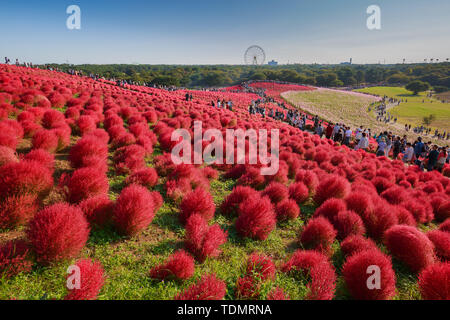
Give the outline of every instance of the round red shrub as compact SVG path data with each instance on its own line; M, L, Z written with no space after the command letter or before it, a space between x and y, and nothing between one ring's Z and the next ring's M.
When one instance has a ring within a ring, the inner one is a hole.
M21 240L14 240L6 243L0 246L0 278L8 278L13 277L23 272L27 272L31 271L32 266L31 257L31 251L28 245L25 241Z
M62 260L74 258L81 250L84 246L88 238L89 232L88 223L80 209L64 203L59 203L46 208L38 212L30 222L26 233L33 249L36 254L38 262L45 265Z
M183 292L175 296L173 300L221 300L225 297L226 291L226 286L225 282L217 278L213 273L209 275L204 275L198 282L187 289Z
M0 229L13 229L19 226L24 225L31 219L38 210L39 206L36 195L26 194L22 195L15 195L9 196L3 199L0 203Z
M106 225L112 218L113 211L114 207L114 203L109 199L107 195L100 195L93 197L89 198L83 201L79 205L80 209L82 210L87 220L91 226L102 227Z
M260 282L253 277L251 276L246 276L238 278L236 286L236 296L238 299L257 300L260 294L260 289L261 285Z
M0 167L6 164L11 163L15 163L19 162L19 160L14 150L8 147L0 145Z
M290 297L286 294L284 293L283 289L279 288L280 287L275 287L267 296L266 300L282 301L283 300L290 300Z
M289 186L289 196L292 200L296 201L298 205L300 205L304 203L308 200L309 196L309 190L305 184L301 182L296 182L298 183L294 183Z
M47 168L35 161L22 161L18 163L10 163L0 167L0 198L10 195L22 195L24 194L35 195L42 199L48 194L53 186L53 179L52 174Z
M46 151L51 153L55 153L58 149L58 145L59 141L58 137L55 133L54 131L46 130L45 129L39 131L35 133L32 139L32 145L33 149L42 149Z
M289 260L282 267L282 271L286 273L292 273L294 274L299 273L304 277L308 277L312 280L307 284L308 292L306 299L311 300L332 300L334 297L336 285L336 274L333 267L325 255L317 251L309 251L297 250Z
M300 214L300 209L296 202L291 199L287 199L277 204L275 210L278 221L295 220Z
M242 202L239 207L239 215L235 225L237 232L243 237L248 237L257 240L265 240L275 227L276 225L276 216L269 198L264 197L255 196Z
M393 269L391 259L386 255L377 249L372 249L356 253L349 257L342 267L342 274L347 287L353 298L360 300L388 300L394 297L396 290L395 286L396 282L395 273ZM369 279L372 275L376 275L379 274L379 283L375 280L370 281Z
M74 171L67 185L68 189L68 198L71 203L78 203L84 200L95 196L102 195L106 195L109 189L109 185L108 180L105 174L91 167L85 167Z
M350 235L342 241L341 246L341 250L343 254L347 257L359 252L372 249L377 249L375 242L361 235Z
M448 285L450 281L450 261L445 263L438 263L431 265L426 268L420 273L418 282L420 291L422 296L424 300L450 300L450 286Z
M263 190L261 194L263 197L266 196L270 198L271 202L275 205L289 197L289 193L288 188L284 185L280 183L276 182L272 182Z
M332 245L335 239L337 233L328 219L321 217L316 217L318 218L311 219L303 230L299 239L301 244L307 249L313 249L321 252L327 255L332 254Z
M158 175L155 169L153 168L147 168L135 172L130 175L126 180L126 185L133 184L137 184L150 188L154 187L157 184L158 180Z
M450 261L450 233L438 230L435 230L431 231L426 234L427 236L431 241L434 245L435 252L438 257L443 261Z
M36 149L29 152L29 153L25 155L24 160L29 161L35 161L43 165L48 168L52 173L54 169L55 158L54 155L45 150L41 149Z
M185 244L188 250L195 256L198 261L203 262L205 261L207 257L217 257L221 251L219 247L227 241L227 233L221 230L219 225L208 226L208 224L200 214L193 214L188 219L186 225L186 237Z
M330 222L334 220L338 213L347 209L346 202L344 201L345 200L332 198L324 202L321 206L317 208L314 214L314 217L323 217L327 218Z
M190 216L194 214L198 214L202 216L206 221L210 221L214 217L215 207L213 199L210 193L201 188L196 189L185 196L180 205L180 213L179 218L181 223L185 224L187 220Z
M194 260L190 255L183 250L180 250L168 258L168 259L164 264L156 266L150 270L150 277L154 279L165 280L187 280L193 276L195 267Z
M350 183L345 179L341 177L336 175L332 175L322 180L317 187L316 192L313 198L316 204L321 205L327 200L331 198L335 198L342 199L346 197L350 192Z
M69 293L65 296L64 300L95 300L104 284L105 279L104 272L102 265L98 262L87 259L81 259L74 265L79 268L80 282L80 289L75 288L69 291ZM69 278L71 275L66 276Z
M363 219L368 235L369 235L376 240L381 240L384 234L389 228L398 224L398 220L397 216L393 207L386 203L378 203L375 207L373 211L367 212Z
M262 254L252 253L248 258L246 272L246 276L251 276L258 279L263 281L275 278L276 268L271 258L268 257Z
M237 215L238 208L241 203L245 200L257 196L258 192L250 187L242 186L236 186L233 190L226 198L221 205L220 210L224 215L235 216Z
M442 231L446 232L450 232L450 218L446 220L440 225L439 230Z
M361 217L354 212L349 210L345 210L347 211L342 211L338 213L333 221L333 224L337 231L337 237L340 241L344 239L350 235L362 235L366 232L363 221L362 221Z
M147 228L154 218L155 210L154 199L151 193L144 187L137 185L131 185L128 187L124 188L116 202L113 213L114 224L120 233L129 236L134 236L143 230Z
M385 243L388 249L394 257L406 264L413 272L418 272L432 264L436 261L434 251L433 243L428 239L426 235L414 227L402 225L397 225L389 229L385 234Z

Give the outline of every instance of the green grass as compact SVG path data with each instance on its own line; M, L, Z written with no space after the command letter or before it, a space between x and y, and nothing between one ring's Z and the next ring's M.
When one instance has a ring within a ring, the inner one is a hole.
M402 87L373 87L371 88L367 88L355 90L355 91L383 96L385 95L392 98L407 100L407 102L402 102L399 106L392 108L389 112L398 118L400 123L405 124L410 124L413 126L423 125L423 118L431 114L435 115L435 120L431 125L431 127L438 129L442 132L450 129L449 125L450 121L450 103L443 103L434 97L428 98L425 92L415 96L409 91Z

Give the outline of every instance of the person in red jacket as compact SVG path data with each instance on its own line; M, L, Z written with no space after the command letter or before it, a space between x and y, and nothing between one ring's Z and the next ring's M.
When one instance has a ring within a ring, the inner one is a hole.
M329 139L330 139L333 131L334 127L331 123L329 123L326 129L326 138Z

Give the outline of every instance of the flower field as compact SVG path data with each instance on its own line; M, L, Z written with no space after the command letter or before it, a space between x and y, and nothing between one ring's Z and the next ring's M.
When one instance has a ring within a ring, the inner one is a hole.
M421 172L415 167L362 151L355 151L269 118L248 114L248 105L256 96L250 93L192 91L193 101L185 101L186 90L170 91L136 86L118 87L111 83L42 70L0 65L0 299L56 299L79 300L105 299L180 300L287 300L319 300L450 299L450 167L446 166L443 172ZM259 172L265 163L247 164L175 165L169 156L175 144L171 139L173 131L183 128L192 133L194 121L202 121L204 130L211 128L224 132L228 129L278 129L280 133L279 171L273 176L264 176ZM339 96L335 93L306 87L258 83L275 99L303 96L308 98L309 111L314 112L315 96L331 108L324 111L331 117ZM367 287L368 267L379 267L381 284L377 290ZM80 288L67 288L69 266L81 271ZM365 118L358 113L370 99L354 94L349 99L359 99L359 109L341 109L340 113ZM210 101L218 98L233 101L233 111L210 107Z

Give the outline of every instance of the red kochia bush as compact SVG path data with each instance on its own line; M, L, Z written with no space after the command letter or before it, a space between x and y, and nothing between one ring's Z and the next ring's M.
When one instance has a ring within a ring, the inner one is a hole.
M377 249L377 247L374 241L370 239L366 238L361 235L350 235L341 242L341 250L343 254L347 257L359 252L372 249Z
M47 152L54 153L57 151L58 147L59 140L58 137L55 132L51 130L47 130L43 129L35 133L32 139L32 143L33 149L43 149L47 151Z
M390 300L395 294L396 289L395 286L396 280L395 273L392 267L391 259L386 255L377 249L373 249L356 253L347 259L343 266L342 273L347 287L353 298L360 300ZM369 281L369 277L374 274L375 270L370 270L371 265L378 267L380 272L379 287L369 288L368 284L376 285L375 281Z
M68 200L72 203L78 203L84 200L95 196L108 194L109 186L108 179L104 173L100 172L94 168L90 167L86 167L74 171L67 185L68 189Z
M81 139L70 149L69 156L69 160L73 168L79 168L88 166L88 164L91 164L91 159L94 159L99 162L106 162L108 155L108 148L107 144L100 141L96 137L88 136Z
M259 297L260 293L261 283L253 277L251 276L246 276L238 278L236 286L236 297L239 299L244 299L255 300Z
M89 259L82 259L77 262L76 265L79 269L80 273L80 289L73 289L65 296L64 300L95 300L104 284L105 279L104 272L102 265L98 262L93 261ZM70 278L70 275L66 276Z
M418 272L432 264L436 261L433 243L428 239L426 235L414 227L402 225L397 225L390 228L385 234L385 243L392 255L403 262L414 272Z
M241 203L245 200L253 197L257 195L257 191L250 187L244 186L236 186L233 190L226 198L222 204L220 208L222 214L226 215L233 216L237 215L238 208Z
M38 162L46 167L52 172L53 172L55 159L54 155L42 149L36 149L29 152L29 153L25 155L24 160L30 161L34 161Z
M327 218L330 222L334 220L338 213L347 209L346 203L341 199L337 199L333 198L324 202L321 206L317 208L314 214L314 217L322 217Z
M345 198L345 201L347 205L348 210L351 210L355 212L361 216L365 216L366 213L371 211L373 208L373 203L372 199L369 194L368 194L364 192L355 192L355 191L351 193Z
M342 199L346 197L350 192L351 187L349 182L345 179L341 177L336 175L332 175L322 180L317 187L316 192L313 199L316 203L316 204L320 205L330 198L337 198Z
M450 218L446 220L440 225L439 230L442 231L446 232L450 232Z
M450 261L445 263L437 263L427 267L420 273L418 282L420 291L423 299L426 300L450 300Z
M236 222L236 231L243 237L247 237L258 240L265 240L275 227L276 225L276 216L269 198L256 196L246 200L239 205L239 216Z
M347 211L342 211L338 213L333 222L333 224L338 233L336 237L340 240L344 240L343 239L350 235L363 235L366 231L362 220L359 215L352 211L346 210Z
M266 299L269 300L281 301L284 300L290 300L290 297L286 294L284 293L283 289L279 288L280 287L276 287L268 294Z
M430 202L430 203L433 208L434 215L437 221L443 221L450 217L450 200L443 194L437 194L439 195L432 196Z
M131 185L123 189L114 207L113 219L116 227L120 233L129 236L133 236L147 228L154 218L155 211L154 198L148 189L137 185Z
M175 296L173 300L222 300L226 293L226 286L225 282L217 278L213 273L209 275L204 275L198 282L187 289L183 292Z
M290 185L289 190L289 197L295 201L300 205L307 201L309 197L309 191L305 184L301 182L297 182Z
M0 167L0 199L9 195L17 195L26 194L35 195L42 199L48 194L53 185L53 178L51 172L45 167L35 161L22 161L18 163L10 163Z
M328 260L326 256L317 251L309 251L297 250L290 259L289 261L282 266L282 271L286 273L299 273L303 277L307 277L311 279L307 286L309 291L305 299L312 300L330 300L334 298L334 296L336 285L336 276L334 268Z
M268 196L273 204L276 204L288 198L289 197L289 193L288 188L284 185L280 183L276 182L272 182L262 191L261 195L264 196Z
M39 206L36 195L24 194L22 195L16 195L10 196L5 198L0 201L0 229L12 229L18 226L23 225L30 220L37 211Z
M434 230L427 233L427 236L431 241L434 245L436 255L441 259L444 261L450 261L450 233L438 230Z
M46 265L52 262L73 258L79 253L84 246L88 238L89 232L88 224L81 210L64 203L59 203L39 211L30 222L27 231L27 236L36 254L38 261L42 264Z
M300 214L300 209L296 202L291 199L287 199L277 204L275 210L278 221L293 220L297 218Z
M114 203L109 199L107 195L99 195L94 197L89 198L83 201L79 205L80 209L82 210L87 220L91 226L102 227L111 220L113 212L114 207Z
M374 211L367 212L363 218L367 231L370 236L376 240L381 240L384 234L390 227L395 226L398 222L397 216L393 207L387 203L380 203L375 206Z
M0 246L0 278L9 278L14 276L22 272L27 272L31 271L32 265L30 258L30 250L28 245L25 241L21 240L14 240L6 243Z
M300 242L305 248L309 249L313 249L323 253L327 255L331 254L332 249L331 247L334 241L336 236L336 232L331 223L325 218L321 217L316 217L318 218L311 219L303 230L300 237Z
M210 221L214 217L215 207L213 199L210 193L201 188L196 189L185 196L180 205L180 213L179 218L181 223L185 224L189 217L194 214L198 214L202 216L206 221Z
M137 184L150 188L154 187L157 184L158 180L158 175L155 169L153 168L146 168L141 170L140 170L133 173L126 179L126 184Z
M11 163L15 163L19 161L17 156L14 150L8 147L0 145L0 167L6 164Z
M169 259L163 264L155 267L150 270L150 277L154 279L164 280L168 279L185 280L190 278L193 276L195 267L194 263L194 259L187 253L183 249L170 256Z
M265 281L266 280L275 278L276 268L271 258L268 257L262 254L252 253L248 259L246 271L246 276L251 276L259 280Z
M208 226L208 224L200 214L193 214L188 218L186 226L186 239L185 244L188 250L195 256L198 261L203 262L205 261L207 257L216 257L221 253L219 247L227 241L227 232L222 231L218 225Z

